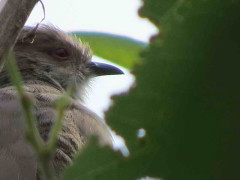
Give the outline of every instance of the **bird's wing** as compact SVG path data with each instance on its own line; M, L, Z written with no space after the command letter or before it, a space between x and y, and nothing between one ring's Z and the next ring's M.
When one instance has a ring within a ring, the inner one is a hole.
M80 133L84 136L87 137L92 136L96 136L99 140L100 144L105 145L112 145L112 138L109 129L108 129L106 124L93 112L84 106L79 103L78 103L75 101L73 101L70 106L66 113L66 117L72 118L74 122L78 128Z
M99 139L101 144L108 144L108 145L112 144L112 139L109 131L106 125L101 120L97 115L77 101L78 100L71 99L68 108L66 108L64 115L62 130L60 133L61 134L65 133L65 135L70 134L74 136L78 140L75 140L79 142L78 146L81 146L89 136L97 136ZM55 118L56 114L53 104L55 100L59 97L59 95L48 93L36 93L34 94L36 106L36 114L39 125L39 130L41 135L48 133L50 129L46 127L50 124L52 124ZM46 131L46 133L43 132ZM70 137L69 140L70 142Z
M94 135L98 137L100 141L100 144L108 145L112 145L111 136L107 128L99 119L94 113L85 107L75 100L71 98L68 108L65 110L62 128L58 135L56 152L54 157L53 164L57 174L62 172L61 171L63 167L71 163L73 158L79 150L81 150L84 145L89 138L89 136ZM54 102L60 95L55 92L51 92L48 88L46 92L30 92L30 90L27 90L30 96L33 98L35 113L40 134L44 140L47 140L50 131L55 119L56 115L56 111L54 107Z
M13 180L32 180L36 179L37 166L37 162L35 157L31 149L31 148L25 140L24 135L24 116L22 112L22 108L17 97L15 91L12 89L4 88L0 90L0 179Z

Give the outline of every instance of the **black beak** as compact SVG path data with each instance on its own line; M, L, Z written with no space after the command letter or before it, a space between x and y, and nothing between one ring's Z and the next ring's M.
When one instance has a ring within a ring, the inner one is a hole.
M124 74L123 71L116 67L108 64L97 62L91 62L89 65L89 67L93 74L95 74L97 76L109 75L113 75Z

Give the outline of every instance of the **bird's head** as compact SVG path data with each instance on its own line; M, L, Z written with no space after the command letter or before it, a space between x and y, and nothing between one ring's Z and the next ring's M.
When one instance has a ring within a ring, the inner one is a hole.
M83 43L77 38L71 35L67 34L52 26L42 25L34 32L34 37L30 36L34 29L28 27L23 29L18 39L14 48L14 52L19 69L25 82L33 82L37 81L42 82L59 89L60 90L65 90L71 84L77 91L82 90L90 78L96 76L105 75L124 74L121 70L113 66L101 63L91 62L92 54L89 46ZM1 84L1 77L0 82Z

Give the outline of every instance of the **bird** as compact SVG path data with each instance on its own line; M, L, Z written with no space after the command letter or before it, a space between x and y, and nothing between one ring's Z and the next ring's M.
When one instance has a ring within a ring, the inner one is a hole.
M97 136L100 144L112 146L112 137L106 125L94 112L83 105L85 94L86 93L91 79L98 76L123 74L123 71L112 65L92 61L92 52L88 44L84 43L75 36L68 34L52 25L42 25L37 28L29 27L24 27L18 37L13 50L17 65L23 81L23 88L25 92L32 101L32 112L36 119L36 125L43 141L47 142L51 128L54 122L56 111L53 104L57 98L61 97L67 90L70 85L73 90L70 98L68 107L65 111L62 126L57 138L56 151L51 162L57 176L63 172L64 168L70 164L78 152L85 146L88 141L90 136ZM38 172L39 167L34 152L24 137L25 118L21 104L15 88L12 84L5 66L0 72L0 179L24 179L30 180L39 179Z

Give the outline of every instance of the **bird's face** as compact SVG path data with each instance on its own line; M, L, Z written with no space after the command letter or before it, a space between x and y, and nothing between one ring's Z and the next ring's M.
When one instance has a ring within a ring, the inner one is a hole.
M21 73L25 81L30 80L35 80L44 81L58 88L67 90L65 89L70 85L75 87L76 91L78 91L82 89L91 77L102 75L122 74L122 71L115 67L110 65L99 63L95 63L91 61L92 55L91 51L88 45L85 44L75 37L69 35L51 26L42 26L34 33L34 37L29 38L32 31L34 30L31 28L25 28L20 35L14 49L15 56Z

